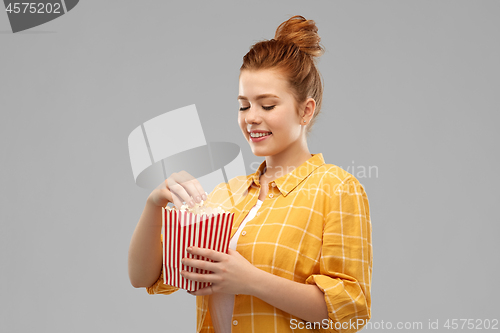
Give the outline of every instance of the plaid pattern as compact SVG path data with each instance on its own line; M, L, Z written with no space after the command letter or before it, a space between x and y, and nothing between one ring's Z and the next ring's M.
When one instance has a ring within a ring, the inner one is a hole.
M354 332L361 329L363 325L354 327L350 323L362 320L367 321L371 315L371 302L370 293L372 266L371 224L368 199L363 187L354 176L334 165L325 164L322 154L315 154L299 167L270 183L267 196L257 214L243 229L247 232L238 239L237 251L259 269L299 283L315 284L323 291L331 322L326 325L317 325L315 329L292 329L291 320L307 328L305 322L252 296L246 295L235 295L232 332ZM265 167L265 160L254 174L231 179L228 184L219 184L209 196L208 201L219 204L225 209L235 213L232 235L257 201L260 189L259 178ZM214 332L208 307L208 296L197 296L197 331L203 333ZM163 275L146 291L151 294L169 294L179 289L163 284ZM338 329L343 322L346 329Z

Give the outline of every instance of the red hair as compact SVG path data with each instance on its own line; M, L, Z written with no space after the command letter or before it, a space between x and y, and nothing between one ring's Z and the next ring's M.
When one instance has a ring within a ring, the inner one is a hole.
M301 16L293 16L278 27L276 31L274 39L259 42L253 45L250 50L243 58L243 63L239 71L246 70L275 69L281 72L287 80L298 105L304 102L309 97L313 98L316 103L315 113L307 126L307 134L314 121L321 109L323 89L320 75L315 64L315 57L319 57L323 54L324 50L320 45L320 38L317 32L318 30L314 21L308 20Z

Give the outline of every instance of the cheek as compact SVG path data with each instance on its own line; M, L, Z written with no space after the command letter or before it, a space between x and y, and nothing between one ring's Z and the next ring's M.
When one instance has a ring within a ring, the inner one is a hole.
M240 114L238 116L238 120L237 118L238 124L240 128L241 129L246 131L246 126L244 117L243 117L240 112Z
M271 119L270 117L269 122L273 129L281 135L287 136L291 130L290 126L291 126L289 119L283 117L277 116L272 118Z
M285 140L293 140L297 138L300 134L300 127L295 124L292 119L288 119L285 121L281 120L274 123L275 124L274 128L277 130L277 134Z

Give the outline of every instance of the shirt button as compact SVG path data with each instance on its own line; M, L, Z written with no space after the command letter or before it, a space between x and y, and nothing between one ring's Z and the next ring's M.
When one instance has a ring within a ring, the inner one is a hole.
M238 321L237 320L233 320L232 324L236 326L238 323Z
M273 198L273 194L272 193L268 195L270 196L268 197Z
M244 236L246 235L246 231L242 231L241 235Z

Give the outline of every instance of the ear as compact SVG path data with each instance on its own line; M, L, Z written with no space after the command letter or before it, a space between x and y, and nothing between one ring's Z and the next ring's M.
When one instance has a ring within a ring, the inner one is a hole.
M316 103L314 99L310 97L306 99L306 100L304 103L304 109L303 107L304 112L302 117L306 119L307 121L307 123L309 123L313 116L315 111Z

